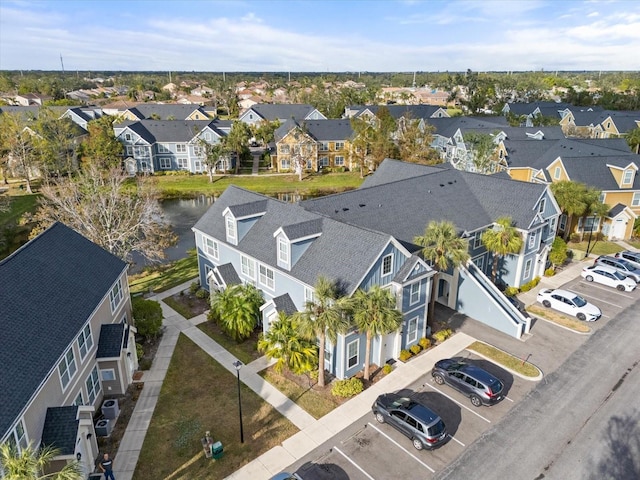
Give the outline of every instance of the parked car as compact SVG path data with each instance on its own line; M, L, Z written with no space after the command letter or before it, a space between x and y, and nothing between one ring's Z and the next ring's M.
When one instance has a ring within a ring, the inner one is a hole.
M627 250L621 252L617 252L614 256L619 259L623 259L632 264L635 268L640 268L640 252L635 252Z
M295 473L291 473L281 472L270 478L270 480L302 480L300 476L299 476Z
M388 423L412 440L414 447L418 450L435 448L446 442L448 437L445 425L441 418L434 412L426 406L413 400L393 393L379 395L371 408L378 423Z
M575 317L582 321L596 321L602 314L600 309L596 306L588 302L576 293L567 290L555 289L542 289L537 296L537 301L541 303L547 308L551 308Z
M635 289L637 285L633 279L627 277L614 268L603 265L595 265L584 268L580 275L589 282L594 282L599 283L616 288L620 291L631 291Z
M608 256L600 256L594 261L594 265L604 265L609 266L616 269L621 273L633 279L636 283L640 282L640 269L636 268L633 264L623 258L619 258Z
M432 376L435 382L440 385L446 383L470 398L472 404L477 407L484 405L491 405L496 403L503 399L504 383L493 375L481 368L465 362L455 359L444 359L437 362L432 371Z

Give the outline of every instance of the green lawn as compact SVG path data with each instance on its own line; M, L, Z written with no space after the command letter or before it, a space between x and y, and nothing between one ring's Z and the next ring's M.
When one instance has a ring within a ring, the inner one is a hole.
M591 332L591 328L584 322L582 322L574 318L566 316L560 313L550 309L544 308L538 305L530 305L526 310L535 316L540 317L580 333L587 333Z
M195 250L190 250L187 257L168 264L146 269L142 273L129 276L129 286L132 294L149 292L150 289L156 292L161 292L196 278L198 275L197 256Z
M596 242L592 240L589 246L589 250L591 254L598 255L610 255L625 249L614 242L604 241L598 241ZM567 244L568 248L573 249L580 250L586 253L588 242L584 241L579 243L573 243L571 242Z
M204 332L216 342L245 364L247 364L261 356L257 349L257 342L259 333L257 330L247 339L239 343L235 341L222 332L216 323L212 321L208 321L198 325L198 328Z
M315 418L319 419L334 409L341 404L338 397L328 396L314 390L308 386L302 387L297 383L285 377L285 375L276 373L270 368L259 373L262 377Z
M479 353L495 362L521 374L528 377L537 377L540 373L539 369L533 365L501 350L482 342L476 341L466 348L469 350Z
M240 443L239 419L236 375L228 371L198 347L184 335L180 335L143 445L133 478L137 480L158 479L222 479L257 457L296 433L298 429L266 402L243 384L241 390L244 443ZM221 441L224 449L223 457L217 460L205 459L200 439L209 430L214 441Z

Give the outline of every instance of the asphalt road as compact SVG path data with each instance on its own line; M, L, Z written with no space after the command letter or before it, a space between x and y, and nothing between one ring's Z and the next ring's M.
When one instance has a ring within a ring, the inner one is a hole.
M442 480L481 478L584 480L606 479L623 480L640 478L640 373L640 300L608 321L604 327L599 329L555 371L548 376L504 417L435 477Z

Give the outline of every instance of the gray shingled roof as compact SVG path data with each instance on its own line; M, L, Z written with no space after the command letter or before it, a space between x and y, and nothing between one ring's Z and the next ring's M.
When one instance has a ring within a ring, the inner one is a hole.
M540 108L541 112L546 116L550 116L550 114L555 113L559 117L558 111L573 107L571 104L562 102L540 101L536 102L524 103L508 103L510 111L511 112L516 115L531 115L536 108Z
M288 316L289 316L298 311L294 303L288 293L273 298L273 300L275 307L278 312L284 312Z
M217 269L222 281L227 285L241 284L242 282L234 267L232 263L226 263L228 264L218 265Z
M397 120L398 119L404 116L409 116L413 119L426 119L431 117L437 110L442 109L446 111L446 109L441 106L429 105L419 104L421 105L356 105L348 107L351 110L357 110L354 116L359 116L367 109L375 115L383 107L388 109L390 115Z
M360 189L301 202L301 206L309 210L324 214L347 223L387 233L404 242L411 243L415 237L424 233L425 226L431 221L451 220L460 232L476 230L489 225L499 217L507 215L512 218L516 226L526 229L533 223L536 213L534 206L545 190L545 185L529 183L448 169L434 172L429 168L424 175L387 183L381 183L374 187ZM392 163L387 169L375 171L374 175L392 169L415 168L414 165L387 159L383 163Z
M321 233L322 229L322 219L321 218L310 220L296 224L284 226L283 230L289 240L293 241Z
M276 130L274 136L277 141L286 136L292 129L299 128L312 137L315 141L344 141L350 139L353 135L353 131L350 120L345 119L310 120L288 119Z
M619 203L618 203L612 208L611 208L607 214L609 218L613 218L623 211L626 207L626 205Z
M462 132L469 131L485 131L492 134L495 131L501 131L508 127L504 117L466 117L460 116L449 118L430 118L427 122L435 127L435 133L446 138L451 138L459 128Z
M190 141L207 126L211 126L212 129L217 130L215 122L211 120L141 120L139 121L126 121L113 126L116 128L127 126L138 134L151 144L157 142L172 142L181 143Z
M443 164L432 166L428 166L410 163L405 163L402 168L397 168L396 164L397 160L385 159L379 166L374 174L368 175L365 179L360 188L374 187L378 185L407 179L443 170Z
M340 283L347 292L355 291L365 272L374 262L382 250L391 240L390 236L376 231L372 231L335 221L304 209L298 205L278 201L231 185L198 221L193 228L224 242L226 238L225 229L222 213L228 206L247 204L263 200L267 201L266 213L256 221L248 232L239 242L237 248L263 263L277 270L282 270L277 264L277 244L272 236L279 228L302 223L312 220L320 220L322 224L322 234L314 240L303 255L291 269L289 274L308 285L313 286L319 275L324 275Z
M271 121L277 120L284 121L291 118L302 119L306 118L309 114L315 110L314 106L307 104L256 104L250 108L264 119Z
M0 376L0 391L2 395L2 407L0 411L0 437L8 430L43 380L57 364L67 348L73 341L115 282L127 268L127 264L61 223L57 223L0 262L0 278L7 279L0 290L0 364L4 367Z
M125 323L118 323L116 324L105 324L101 325L100 333L96 355L96 358L116 358L120 356L122 351L125 331Z
M78 406L65 406L63 407L51 407L47 408L42 437L42 445L52 447L60 450L60 455L70 455L74 454L79 421L77 419Z
M159 116L163 120L169 120L170 118L174 120L185 120L196 110L206 116L205 111L198 105L176 104L143 103L129 109L134 114L139 118L144 119L148 119L154 114Z
M607 165L613 165L622 168L626 167L633 162L640 168L640 157L636 155L625 155L623 156L591 157L571 157L563 158L563 164L570 180L583 183L599 190L622 190ZM640 175L635 174L632 190L640 190Z

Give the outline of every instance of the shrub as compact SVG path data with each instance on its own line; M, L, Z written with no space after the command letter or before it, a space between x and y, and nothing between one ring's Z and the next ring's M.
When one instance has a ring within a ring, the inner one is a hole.
M504 294L507 296L513 296L517 295L520 291L520 289L516 287L509 286L505 289Z
M535 277L530 283L532 284L532 288L537 286L538 285L540 281L540 277Z
M546 269L544 273L544 274L546 277L550 277L555 275L555 270L553 267L549 267L551 268Z
M150 369L152 364L152 360L147 358L144 358L139 361L139 369L142 370L148 370Z
M551 250L549 254L549 261L551 261L553 265L563 265L567 258L567 245L565 241L560 237L558 236L554 239Z
M580 234L576 233L571 233L569 241L572 243L579 243L580 241Z
M200 287L199 282L195 281L190 284L189 291L192 294L196 294Z
M419 340L419 344L422 348L426 350L427 349L431 346L431 342L428 338L424 337Z
M406 350L401 350L399 357L400 360L404 362L406 362L412 355L410 351Z
M434 339L439 342L442 342L452 335L454 333L449 329L441 329L433 335Z
M140 343L136 343L136 349L137 359L140 360L144 355L144 351L143 347Z
M363 384L361 380L355 377L351 377L353 378L343 380L339 380L334 383L331 391L332 395L346 398L351 397L360 393L363 391Z
M387 375L392 372L393 368L390 364L385 364L382 370L385 375Z
M207 290L203 289L199 289L195 292L195 296L199 299L204 299L208 298L209 294L209 293Z
M132 302L132 313L135 320L135 325L139 334L145 337L156 337L160 331L162 325L163 315L161 305L156 301L144 299L140 297L135 297Z
M417 355L422 349L420 345L416 344L410 347L410 350L413 355Z
M529 281L529 283L523 284L520 288L521 292L527 292L531 290L532 288L532 286Z

